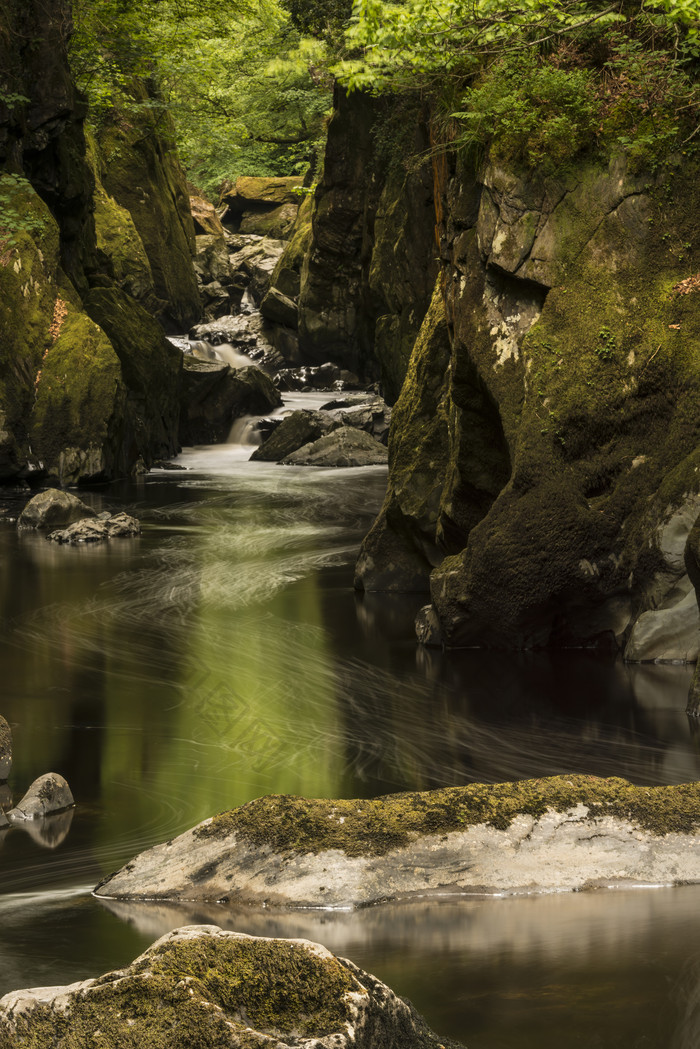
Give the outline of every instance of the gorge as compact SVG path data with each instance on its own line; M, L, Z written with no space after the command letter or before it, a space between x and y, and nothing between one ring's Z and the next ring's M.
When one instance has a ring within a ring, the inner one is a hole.
M614 890L530 895L535 883L469 885L455 892L419 879L372 907L304 898L307 909L219 903L220 898L94 898L97 882L202 821L271 794L371 806L384 795L562 777L622 777L643 792L700 781L693 664L698 656L698 325L697 156L679 148L661 165L620 144L583 151L571 164L528 166L493 149L481 156L454 147L422 97L403 100L335 85L321 168L314 179L242 178L225 190L220 214L188 185L174 149L173 126L146 82L136 88L139 108L92 125L66 59L72 13L66 0L13 2L0 11L0 493L1 713L12 727L14 753L2 810L48 768L67 777L77 806L28 828L0 827L1 993L88 979L127 965L161 936L183 925L207 925L265 937L303 937L323 944L410 998L432 1029L477 1049L560 1045L689 1048L698 1032L697 826L691 805L689 863L640 889L632 876ZM331 435L366 404L383 441L389 417L388 467L279 465L229 430L243 416L276 426L280 411L306 410L304 446ZM34 491L56 486L73 489L98 514L134 513L141 536L62 548L15 525Z

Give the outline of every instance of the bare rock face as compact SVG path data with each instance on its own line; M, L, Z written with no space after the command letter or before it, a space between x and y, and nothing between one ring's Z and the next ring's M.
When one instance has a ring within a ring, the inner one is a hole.
M18 805L7 814L10 821L18 821L39 819L50 814L62 811L74 806L75 802L67 781L60 775L56 773L47 773L34 781Z
M453 892L503 893L560 891L628 884L670 884L700 881L700 784L648 788L632 786L624 780L572 775L492 785L479 784L365 800L319 800L272 795L207 820L175 839L144 852L97 886L94 894L102 898L224 902L287 907L354 907L422 894Z
M9 725L5 718L0 715L0 783L8 779L12 763L12 739L11 730Z
M0 1049L19 1046L103 1044L113 1049L130 1049L136 1044L161 1049L264 1049L352 1049L459 1049L454 1044L438 1039L412 1007L374 977L308 940L277 940L224 931L214 925L187 926L161 937L126 969L68 986L15 991L0 999Z
M33 497L24 508L18 520L18 529L38 529L45 530L65 527L83 518L90 518L96 516L95 511L78 498L68 492L57 489L49 489Z

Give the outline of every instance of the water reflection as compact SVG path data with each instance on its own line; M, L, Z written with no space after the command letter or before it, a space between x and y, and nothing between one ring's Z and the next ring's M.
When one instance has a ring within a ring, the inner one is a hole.
M349 955L416 1000L435 1026L477 1047L650 1046L667 1049L671 1031L691 1031L697 1011L691 991L670 994L695 951L698 891L538 900L441 902L331 917L312 912L291 916L202 910L107 909L89 898L87 889L141 849L175 835L212 813L272 791L346 797L574 771L623 776L642 784L700 779L699 736L684 714L689 668L629 667L585 653L543 656L417 650L411 623L422 598L354 594L351 587L354 552L383 498L384 471L310 471L247 463L240 448L188 451L185 472L169 472L90 496L102 508L125 506L143 520L142 539L84 548L60 548L0 524L0 710L14 729L12 787L18 792L49 767L67 778L77 801L67 824L48 827L51 848L25 834L0 832L0 989L86 977L127 962L163 930L186 921L211 920L251 931L307 936ZM666 1010L665 1040L642 1041Z

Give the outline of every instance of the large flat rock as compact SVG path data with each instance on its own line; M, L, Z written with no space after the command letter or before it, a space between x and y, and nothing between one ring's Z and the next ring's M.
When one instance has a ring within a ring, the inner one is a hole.
M249 903L289 907L355 907L418 894L454 892L503 893L563 891L615 885L700 882L700 784L650 788L633 786L623 780L578 776L563 777L494 785L474 785L367 800L333 801L271 795L207 820L169 842L146 851L97 886L95 895L108 898Z

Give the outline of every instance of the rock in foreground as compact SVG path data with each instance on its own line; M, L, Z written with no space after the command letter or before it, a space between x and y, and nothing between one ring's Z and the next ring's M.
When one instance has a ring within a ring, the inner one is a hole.
M67 528L50 533L46 538L57 543L75 545L85 543L99 542L118 537L132 537L140 535L141 529L137 519L123 512L113 515L101 515L95 519L77 520Z
M366 800L312 800L289 796L268 796L205 821L172 841L142 853L96 888L95 895L113 898L230 902L299 907L360 906L419 893L469 892L504 893L570 890L624 884L670 884L700 881L700 784L648 788L632 786L624 780L579 776L564 776L494 785L473 785Z
M39 529L44 530L65 527L78 520L95 516L95 511L77 497L68 492L58 489L48 489L32 497L21 512L18 522L19 530L32 529Z
M304 940L276 940L223 931L215 926L188 926L163 936L126 969L72 985L12 992L0 1000L0 1049L22 1045L30 1049L58 1046L107 1045L112 1049L127 1049L147 1045L152 1049L238 1049L301 1047L309 1049L436 1049L455 1045L438 1039L412 1007L375 978L317 944Z
M12 821L19 821L40 819L51 814L63 811L74 806L75 802L67 781L60 775L56 773L47 773L35 780L17 806L9 811L8 818Z

